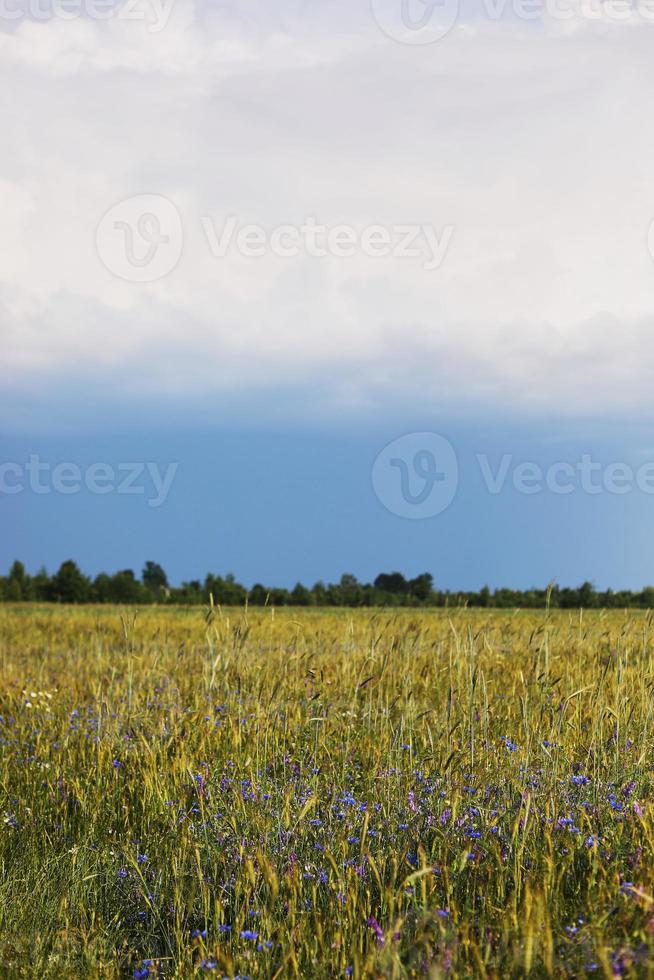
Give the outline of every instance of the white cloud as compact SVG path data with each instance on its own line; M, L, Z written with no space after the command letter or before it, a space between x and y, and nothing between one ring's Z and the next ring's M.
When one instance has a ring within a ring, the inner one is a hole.
M413 48L392 42L377 29L366 5L330 4L329 16L299 2L281 5L276 15L254 3L221 15L179 1L165 29L153 34L145 21L23 21L0 35L1 124L7 151L0 162L0 341L15 393L30 393L40 382L70 386L112 373L117 399L140 385L152 398L313 385L315 401L352 410L391 398L409 405L459 406L479 399L490 407L579 413L639 410L654 403L651 391L654 264L647 247L648 226L654 215L654 130L649 124L654 68L649 25L590 22L537 25L470 17L437 44ZM201 226L203 215L220 227L230 214L269 229L314 215L326 225L454 225L452 243L441 269L427 273L418 259L338 258L213 258ZM95 252L95 227L111 205L135 194L164 194L181 212L185 238L182 259L171 274L152 284L132 284L113 277Z

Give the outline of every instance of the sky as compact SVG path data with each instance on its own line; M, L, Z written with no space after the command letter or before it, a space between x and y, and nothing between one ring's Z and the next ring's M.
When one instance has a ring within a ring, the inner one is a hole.
M0 444L1 572L19 557L34 571L73 557L90 575L160 561L174 582L220 572L271 585L337 579L345 571L369 580L381 571L431 572L442 588L595 583L616 588L653 583L654 433L652 429L654 346L654 128L652 121L654 3L582 0L280 0L276 3L175 0L1 0L0 5L0 115L5 151L0 159Z

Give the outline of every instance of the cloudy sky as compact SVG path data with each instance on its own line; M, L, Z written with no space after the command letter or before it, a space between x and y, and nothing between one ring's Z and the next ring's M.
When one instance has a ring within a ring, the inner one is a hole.
M100 0L2 0L0 7L0 114L5 150L0 163L0 336L4 366L0 402L6 459L19 466L35 452L51 462L176 461L180 472L164 507L148 508L136 496L16 492L0 500L12 529L3 548L5 563L21 554L33 565L77 557L89 571L166 558L174 577L198 577L208 568L281 581L378 570L375 563L434 572L443 585L528 584L550 577L590 577L602 584L639 584L648 573L650 494L638 489L596 496L577 486L568 494L487 491L476 456L499 461L577 464L584 453L636 468L654 456L647 424L653 405L654 249L654 127L652 121L654 6L551 0L547 8L526 0L455 1L397 0L281 0L277 3L138 0L113 7ZM387 444L411 432L440 433L452 443L460 464L458 494L446 511L417 521L404 517L370 485L374 460ZM298 472L312 484L298 518ZM206 458L230 460L217 475L206 472ZM586 550L570 542L580 534L594 541ZM262 533L274 522L281 540ZM102 529L119 520L123 535ZM243 492L255 478L260 495Z

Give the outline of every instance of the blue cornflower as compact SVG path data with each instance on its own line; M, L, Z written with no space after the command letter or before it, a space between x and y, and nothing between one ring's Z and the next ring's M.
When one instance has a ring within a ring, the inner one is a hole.
M251 941L256 941L258 938L258 932L251 930L243 930L240 934L240 938Z
M573 818L559 818L557 822L557 829L567 829L571 833L575 834L579 834L580 832L579 828L575 824Z
M149 967L153 965L153 960L147 959L142 961L141 967L136 968L133 972L133 977L139 980L150 976L150 971Z

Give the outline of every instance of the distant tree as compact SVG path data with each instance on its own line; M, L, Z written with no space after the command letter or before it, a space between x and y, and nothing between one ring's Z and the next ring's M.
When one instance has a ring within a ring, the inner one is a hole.
M270 589L270 604L273 606L284 606L291 605L291 597L289 592L287 589L277 588Z
M578 591L578 605L582 608L591 608L597 605L597 594L593 584L587 581L581 585Z
M93 601L99 603L107 603L111 602L112 590L111 577L105 573L100 573L93 582L92 587L92 591Z
M68 560L63 562L58 571L52 580L52 598L56 601L72 604L89 602L91 590L89 581L82 573L73 560Z
M433 576L429 573L424 573L409 582L409 588L410 594L423 603L431 596L433 589Z
M311 605L313 601L313 597L310 591L299 582L292 591L291 596L293 604L299 606L307 606Z
M313 587L311 591L316 605L324 605L326 602L326 593L327 591L325 585L322 581L318 581Z
M479 605L482 607L488 607L490 604L491 594L490 589L486 584L481 590L479 594Z
M52 583L46 569L43 566L31 580L31 597L38 601L49 601L52 596Z
M640 604L646 608L654 608L654 587L650 586L646 586L643 590L640 597ZM612 598L610 591L609 589L606 594L608 598ZM610 601L605 604L610 605Z
M115 603L132 604L136 604L146 602L149 597L147 592L142 585L136 578L132 569L120 571L110 577L108 589L110 601Z
M424 573L409 581L399 572L380 574L373 584L359 582L353 574L344 574L337 584L316 583L310 591L300 582L290 591L280 588L268 588L258 583L248 592L230 573L224 577L208 574L203 584L196 580L169 589L164 568L152 561L146 562L139 581L131 570L123 570L111 576L101 572L92 583L70 559L50 578L43 567L35 576L28 575L22 562L15 560L7 576L0 576L0 601L53 601L71 603L92 602L130 604L143 604L158 600L165 590L166 600L176 604L199 605L207 603L210 595L221 605L240 606L249 601L254 606L311 606L368 607L399 606L530 608L545 608L548 602L553 609L654 607L654 586L647 586L638 592L627 590L598 592L590 581L576 588L561 588L557 583L545 589L534 588L523 590L499 588L492 592L487 585L478 592L455 592L435 590L431 573Z
M229 574L224 578L211 574L207 574L204 585L205 601L208 601L210 595L212 595L215 603L220 605L235 606L244 605L248 597L248 593L246 589L236 581L233 574Z
M154 561L147 561L143 569L141 578L144 585L149 589L156 594L160 592L168 587L168 582L166 574L162 567Z
M19 561L14 561L8 575L6 587L6 596L9 601L22 601L29 599L29 578L26 572L24 564Z
M558 589L558 604L561 609L570 609L579 608L579 591L566 587Z
M20 602L23 598L23 593L20 585L14 580L8 578L3 581L3 600L11 602Z
M354 575L346 573L341 578L338 586L336 590L336 594L339 605L350 606L358 606L362 604L363 600L363 591L362 587Z
M181 586L173 590L171 594L171 599L178 604L189 605L200 605L206 603L208 598L201 582L197 580L193 580L189 582L183 582Z
M255 606L265 606L269 595L269 590L259 583L256 583L249 592L249 603Z
M374 583L375 588L391 594L407 594L409 590L409 585L403 575L398 572L388 574L384 573L377 576Z

